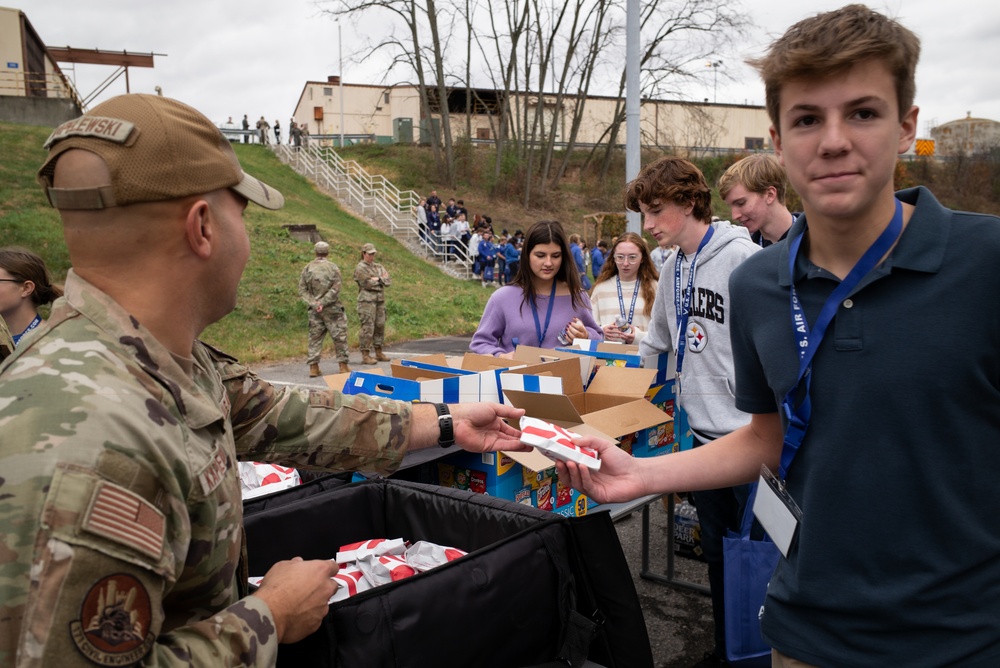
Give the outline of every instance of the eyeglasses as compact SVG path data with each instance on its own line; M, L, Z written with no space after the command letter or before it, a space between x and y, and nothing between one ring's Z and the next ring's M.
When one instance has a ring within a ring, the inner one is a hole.
M0 282L8 282L23 283L26 281L19 279L0 279Z
M623 264L627 262L631 264L640 260L640 256L636 254L625 255L621 254L615 254L614 257L616 263Z

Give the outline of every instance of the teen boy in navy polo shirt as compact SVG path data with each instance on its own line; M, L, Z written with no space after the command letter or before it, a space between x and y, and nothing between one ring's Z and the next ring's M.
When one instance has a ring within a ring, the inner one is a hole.
M799 451L787 470L786 489L802 511L792 540L771 581L762 618L763 635L774 648L773 665L928 666L1000 666L1000 498L994 487L1000 475L1000 267L1000 218L945 210L924 187L893 193L895 159L914 141L917 124L914 77L920 40L902 25L858 4L796 23L755 65L764 78L775 149L805 207L786 239L752 256L733 274L731 322L737 381L736 407L753 414L749 425L698 449L655 459L633 459L608 444L596 444L603 459L599 473L560 463L574 485L602 503L658 492L719 487L756 479L761 463L778 472L786 421L780 407L792 387L791 414L801 417L806 396L812 410ZM816 326L828 298L841 284L856 286L828 307L834 317L821 338ZM799 348L816 346L808 376L801 375ZM865 263L870 248L873 268L850 275L853 267Z

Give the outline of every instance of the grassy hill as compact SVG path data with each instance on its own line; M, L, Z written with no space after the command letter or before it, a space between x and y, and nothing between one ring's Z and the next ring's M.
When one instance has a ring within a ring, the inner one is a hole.
M350 279L364 243L373 242L380 251L379 259L393 276L393 286L387 290L387 342L474 332L490 293L475 282L451 279L429 263L413 256L398 242L343 211L336 202L315 189L308 181L280 163L270 151L255 145L234 146L245 170L280 190L286 197L286 207L275 213L250 205L245 216L251 242L251 257L239 289L238 306L234 312L204 332L202 338L250 363L305 358L307 345L307 312L296 293L300 269L313 257L311 244L291 239L282 224L314 224L331 247L331 256L345 274L344 301L348 316L350 346L357 347L356 285ZM23 245L42 255L58 281L63 280L70 265L57 211L49 207L34 177L46 153L41 149L50 129L0 123L0 228L0 245Z

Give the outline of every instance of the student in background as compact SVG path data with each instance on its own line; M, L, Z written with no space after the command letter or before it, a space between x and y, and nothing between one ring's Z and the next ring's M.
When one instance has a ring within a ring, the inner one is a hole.
M763 248L784 239L792 225L794 218L785 205L786 181L785 170L774 156L767 154L753 154L731 165L718 180L719 194L731 208L733 220L742 225L750 232L752 240Z
M500 288L491 296L470 346L472 352L510 358L518 345L552 348L570 344L576 338L602 340L603 333L593 317L589 298L581 286L579 276L571 257L562 225L555 221L539 221L530 227L526 235L518 270L510 285Z
M629 344L638 343L644 338L650 324L659 276L657 270L653 267L646 244L638 234L627 233L619 237L610 254L611 261L606 262L602 271L595 280L594 286L590 294L594 318L602 326L605 340Z

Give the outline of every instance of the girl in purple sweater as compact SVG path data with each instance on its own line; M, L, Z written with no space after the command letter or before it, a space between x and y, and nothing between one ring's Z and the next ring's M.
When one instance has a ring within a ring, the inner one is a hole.
M491 296L470 346L471 352L509 358L518 344L554 349L563 345L558 339L561 334L571 339L579 338L602 340L602 330L594 319L589 298L582 289L579 276L573 267L563 228L558 221L539 221L531 226L526 234L518 270L511 284L499 289Z

